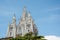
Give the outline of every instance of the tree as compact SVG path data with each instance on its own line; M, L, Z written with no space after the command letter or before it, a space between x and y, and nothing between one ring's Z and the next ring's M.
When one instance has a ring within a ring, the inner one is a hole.
M35 35L31 32L30 32L26 34L25 34L24 38L27 40L47 40L43 37L45 36L39 36Z
M23 36L24 37L17 35L16 38L12 38L9 40L47 40L43 37L45 36L41 36L35 35L31 32L28 33Z

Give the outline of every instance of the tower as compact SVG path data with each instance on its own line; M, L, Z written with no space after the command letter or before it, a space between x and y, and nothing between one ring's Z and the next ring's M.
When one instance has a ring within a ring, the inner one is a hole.
M24 7L23 10L22 17L20 19L18 26L18 35L19 33L22 37L25 33L26 29L26 18L27 14L26 7Z
M16 20L15 13L13 17L12 23L8 25L8 31L7 29L8 33L7 31L7 37L11 37L15 38L16 36Z

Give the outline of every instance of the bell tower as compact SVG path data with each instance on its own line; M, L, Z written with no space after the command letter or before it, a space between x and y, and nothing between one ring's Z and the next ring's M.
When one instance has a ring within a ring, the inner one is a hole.
M13 36L15 39L16 35L17 30L15 29L17 29L16 24L16 17L14 13L12 24L13 28Z
M11 37L15 38L16 36L16 17L14 13L13 19L11 25L9 22L8 28L7 37Z

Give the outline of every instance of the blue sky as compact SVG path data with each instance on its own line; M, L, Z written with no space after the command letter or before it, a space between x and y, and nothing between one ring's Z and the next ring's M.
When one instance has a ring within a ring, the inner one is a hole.
M31 15L34 20L36 24L38 29L39 35L45 35L43 36L49 35L53 35L60 36L60 0L0 0L0 38L7 36L6 35L8 24L10 22L12 22L12 18L15 13L17 21L17 24L19 20L21 15L22 15L23 7L26 6L28 12L29 10L31 13Z

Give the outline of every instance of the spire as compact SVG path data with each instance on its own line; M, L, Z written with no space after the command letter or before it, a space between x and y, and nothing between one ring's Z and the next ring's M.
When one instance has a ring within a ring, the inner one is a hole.
M28 16L29 19L33 19L32 18L30 14L30 11L29 11L27 16Z
M29 10L28 14L29 15L27 15L29 20L33 21L32 16L29 14L31 14Z
M23 9L23 14L22 15L23 19L25 19L27 14L26 7L25 5Z
M14 13L13 19L16 19L16 17Z
M8 26L10 26L10 22L9 21Z
M25 5L23 11L27 12L26 11L26 7Z
M30 12L29 10L28 15L28 17L31 17Z
M16 21L16 17L14 13L13 19L13 23L17 22Z

